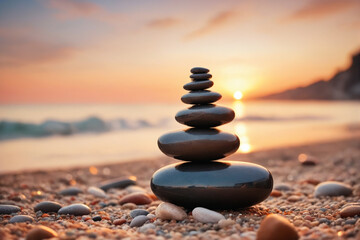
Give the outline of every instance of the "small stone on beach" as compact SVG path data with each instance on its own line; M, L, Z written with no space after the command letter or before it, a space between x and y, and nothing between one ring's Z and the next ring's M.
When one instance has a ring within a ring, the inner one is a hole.
M130 212L130 216L133 218L137 217L135 216L145 215L145 216L149 214L149 212L145 210L141 209L135 209Z
M62 207L59 203L51 201L45 201L38 203L34 208L34 210L35 212L40 211L44 213L55 212L56 214L61 207L62 209Z
M13 223L28 222L33 222L34 220L31 216L23 215L17 215L13 217L9 220L9 223Z
M86 205L82 204L71 204L73 205L66 206L61 208L58 212L58 214L65 215L69 214L70 215L80 216L89 214L91 213L91 209Z
M80 194L78 193L83 193L83 192L80 188L76 187L69 187L69 188L61 190L59 193L60 195L69 196L74 196Z
M15 213L21 211L21 208L17 206L13 205L0 205L0 214L8 214Z
M130 226L131 227L138 227L142 226L145 222L149 220L149 218L147 216L141 215L136 217L131 221Z
M295 240L299 239L299 236L294 226L285 218L279 215L274 214L270 214L263 219L258 230L256 239L259 240Z
M155 213L156 217L165 220L175 220L179 221L184 220L187 216L186 212L181 208L173 204L165 202L163 202L156 208Z
M113 179L105 181L101 183L99 188L100 188L105 191L106 191L112 188L118 188L122 189L128 187L126 186L135 185L136 183L136 181L130 178L115 178L117 179Z
M203 223L217 223L221 220L226 218L221 214L217 212L204 208L201 207L197 207L193 209L192 214L195 220L196 220Z
M208 73L209 71L209 69L201 67L195 67L191 69L190 72L194 74L204 73Z
M128 194L121 198L119 202L121 205L127 203L133 203L137 205L141 205L148 204L152 202L152 200L147 194L139 192L135 192L135 193Z
M360 205L351 205L349 206L348 206L344 208L340 211L340 216L343 218L349 217L353 217L357 215L360 216Z
M87 189L88 193L92 194L94 196L101 198L106 198L107 196L103 189L96 187L92 186Z
M325 181L327 182L323 182L316 186L315 191L314 193L315 197L329 196L339 196L343 195L344 196L348 196L352 194L352 190L351 186L348 185L340 182L332 181Z
M51 238L59 236L58 235L54 230L48 227L44 226L38 226L29 231L26 236L26 240L39 240Z

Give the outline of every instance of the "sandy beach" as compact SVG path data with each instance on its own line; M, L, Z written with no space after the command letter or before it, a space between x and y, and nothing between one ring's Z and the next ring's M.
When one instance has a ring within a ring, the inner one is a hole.
M260 164L266 167L272 172L274 179L274 189L270 197L263 202L250 208L230 211L218 211L227 219L221 223L202 223L195 220L191 214L191 209L185 209L187 216L183 221L169 220L162 220L156 217L155 210L161 202L152 194L149 184L152 174L161 167L177 161L167 157L149 160L129 162L117 164L65 169L59 169L55 171L32 171L0 175L0 204L14 205L22 208L19 212L0 215L0 239L23 239L31 229L40 225L49 227L57 233L56 239L201 239L255 239L261 222L265 216L272 213L280 215L289 220L299 235L301 239L360 239L360 215L346 217L339 215L342 209L351 203L360 204L360 137L352 139L262 151L246 154L236 154L224 160L246 161ZM92 212L83 216L64 215L34 211L34 207L41 201L54 201L64 206L76 203L86 204ZM352 191L351 196L314 197L315 185L325 181L336 181L351 185ZM136 184L122 189L114 188L107 190L105 197L87 190L92 186L99 186L101 182L121 177L136 180ZM132 219L130 214L133 209L143 209L150 213L149 218L144 226L130 227ZM121 199L134 192L146 194L150 200L148 204L121 203ZM27 215L32 217L32 222L10 223L10 219L16 215ZM312 160L310 165L302 165L298 159L300 154L304 154ZM75 194L65 195L59 192L70 187L75 187L80 191Z

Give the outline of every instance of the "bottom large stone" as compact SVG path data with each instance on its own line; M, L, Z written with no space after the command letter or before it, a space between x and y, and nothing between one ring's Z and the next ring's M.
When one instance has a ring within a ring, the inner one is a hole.
M249 207L266 199L272 191L273 183L273 179L271 173L265 168L259 165L250 163L230 161L216 161L207 163L194 163L192 162L169 165L156 171L151 180L151 188L155 195L161 200L188 208L201 207L205 207L213 209L233 209Z

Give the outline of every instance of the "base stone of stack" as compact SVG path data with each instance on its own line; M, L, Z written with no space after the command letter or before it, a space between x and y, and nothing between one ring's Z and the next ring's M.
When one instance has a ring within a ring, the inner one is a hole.
M188 208L192 208L200 206L212 209L235 209L248 207L258 203L264 200L270 195L273 185L273 179L271 173L265 168L259 165L245 162L227 161L215 161L204 164L191 162L175 164L169 165L156 171L151 180L151 188L153 192L160 200Z

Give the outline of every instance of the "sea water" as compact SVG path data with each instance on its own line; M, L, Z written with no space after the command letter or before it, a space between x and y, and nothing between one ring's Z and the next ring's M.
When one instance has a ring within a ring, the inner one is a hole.
M183 104L88 104L16 105L0 105L0 172L9 172L21 170L29 170L92 165L142 159L151 159L162 155L157 146L157 138L166 132L179 130L187 128L174 120L176 112L187 107ZM218 128L225 131L235 133L239 136L241 144L238 152L245 153L265 149L290 146L360 136L360 102L340 101L333 102L291 101L259 101L243 102L219 102L219 105L227 106L235 110L236 116L234 121Z

